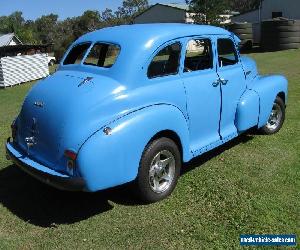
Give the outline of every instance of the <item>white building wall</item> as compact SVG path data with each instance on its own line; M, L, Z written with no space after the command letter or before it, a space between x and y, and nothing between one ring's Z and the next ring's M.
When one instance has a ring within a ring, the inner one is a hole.
M262 3L262 18L263 20L272 18L272 12L282 12L284 18L285 17L291 19L300 19L300 0L264 0Z
M282 16L286 18L293 19L300 19L300 0L265 0L262 2L261 15L261 19L264 20L271 19L272 17L272 12L282 12ZM231 18L232 22L253 22L251 23L259 22L259 10L253 10L255 11L248 12L240 15L234 16Z
M148 23L185 23L186 19L186 14L185 10L183 10L166 6L159 5L155 5L147 10L143 13L138 16L134 19L133 23L137 24Z

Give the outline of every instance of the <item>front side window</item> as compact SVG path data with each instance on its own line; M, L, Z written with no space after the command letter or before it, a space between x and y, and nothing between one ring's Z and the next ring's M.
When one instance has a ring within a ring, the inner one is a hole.
M148 70L148 77L151 78L160 77L170 75L174 75L178 73L180 62L181 44L178 42L175 43L167 46L158 52L150 64Z
M222 67L223 67L236 64L238 62L238 58L234 44L232 40L230 39L218 39L217 45L218 51L218 56L219 66Z
M69 53L64 61L64 65L76 64L80 64L86 53L91 44L92 43L82 43L84 44L80 44L73 47Z
M91 50L84 63L84 65L89 65L107 68L109 68L113 66L120 52L120 48L116 45L100 43L96 43Z
M187 46L186 55L184 65L184 72L189 72L202 70L209 69L213 68L213 59L211 41L208 39L196 39L194 40L190 40Z

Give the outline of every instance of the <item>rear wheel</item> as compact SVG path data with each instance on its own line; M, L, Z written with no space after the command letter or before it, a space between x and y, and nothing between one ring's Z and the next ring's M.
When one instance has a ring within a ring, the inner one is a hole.
M181 165L181 156L177 146L173 141L167 138L163 137L155 140L149 143L146 147L141 158L139 171L136 183L138 194L141 199L146 202L155 202L163 199L170 195L174 189L176 185L179 176Z
M260 129L260 131L264 134L268 134L268 135L277 133L281 128L284 122L285 118L285 105L282 99L278 96L277 96L273 104L272 110L269 118L267 124Z

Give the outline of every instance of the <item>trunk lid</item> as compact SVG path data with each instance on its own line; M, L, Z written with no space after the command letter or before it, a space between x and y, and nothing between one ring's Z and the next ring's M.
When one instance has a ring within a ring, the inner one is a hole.
M76 152L88 136L95 131L95 126L99 127L99 117L88 117L95 113L95 109L99 110L100 103L113 94L113 91L120 86L116 81L107 77L83 72L61 70L36 84L26 97L17 122L18 129L17 140L19 145L24 151L28 151L31 158L50 168L60 171L65 172L66 168L64 150L71 149ZM32 145L28 148L28 140L33 140ZM98 121L96 125L95 119Z

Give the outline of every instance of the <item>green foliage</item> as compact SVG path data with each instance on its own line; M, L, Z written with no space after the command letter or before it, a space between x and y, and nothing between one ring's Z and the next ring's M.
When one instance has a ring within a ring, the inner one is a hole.
M195 14L194 19L196 23L215 24L219 24L222 20L222 19L219 14L225 14L227 10L228 11L230 6L229 1L230 0L186 0L186 3L189 4L190 8L190 12Z
M58 19L58 15L52 14L48 15L44 15L35 21L36 31L38 35L39 39L43 44L47 44L52 43L55 41L55 37L57 28Z
M0 19L0 33L4 34L9 33L15 33L20 39L23 43L31 44L35 44L39 41L37 35L37 33L35 29L35 22L30 20L26 21L24 19L22 15L22 12L15 12L8 16L1 16Z
M106 27L111 26L131 23L134 16L148 7L148 0L124 0L121 6L114 13L111 9L107 9L101 13L95 10L89 10L84 12L81 16L69 18L60 21L58 15L52 14L42 16L34 21L30 20L25 21L22 15L22 12L15 12L8 16L0 16L0 34L10 33L14 32L20 39L23 43L30 44L52 44L53 42L54 53L58 60L60 60L68 46L75 40L82 35L89 32Z
M230 0L230 4L231 10L237 11L241 13L242 13L256 9L259 7L260 3L263 0Z
M149 0L124 0L122 6L118 8L118 9L115 13L116 17L124 23L130 23L133 21L133 17L137 14L141 12L149 6L148 1Z

